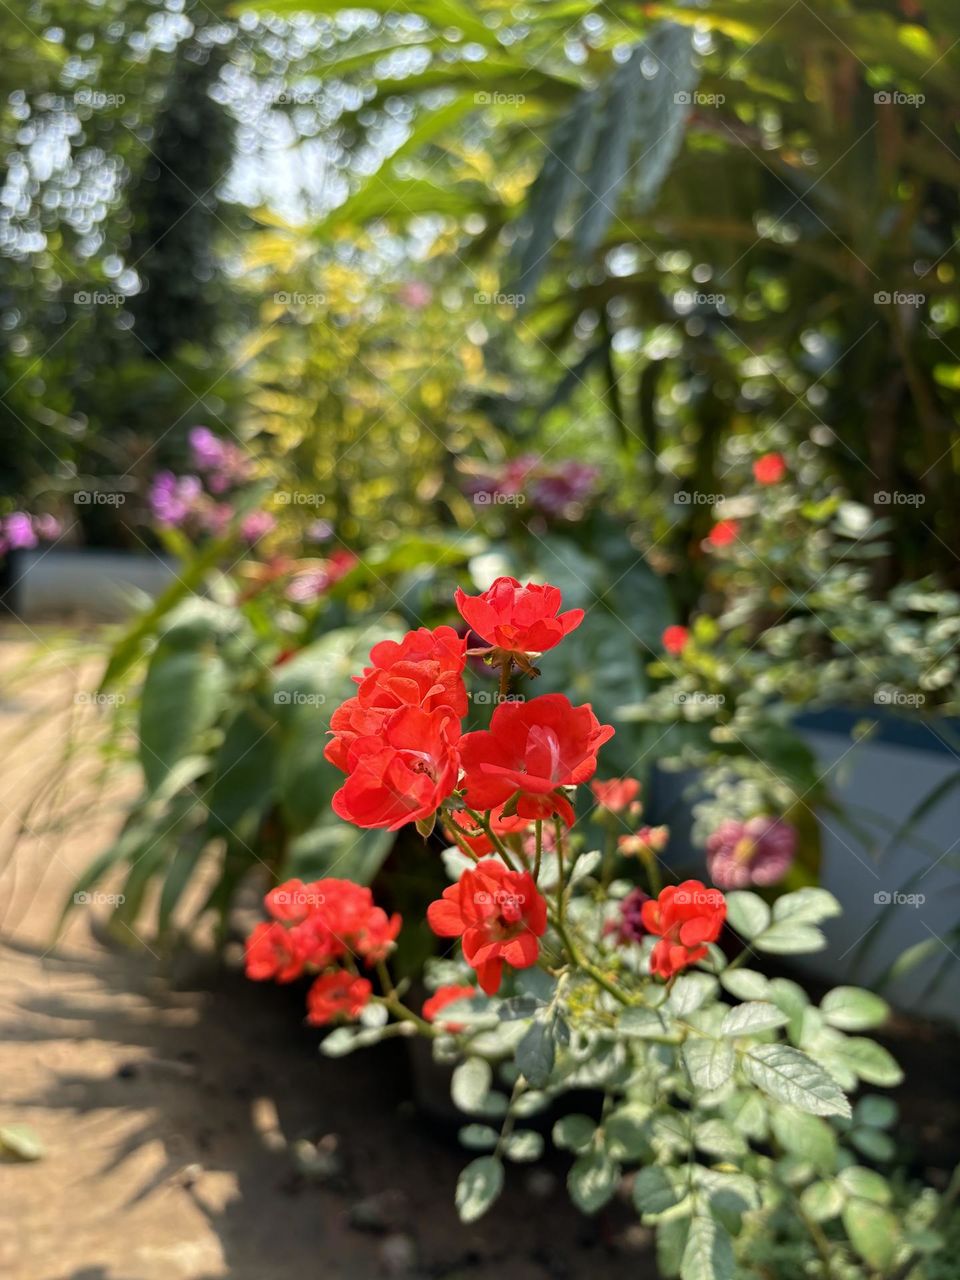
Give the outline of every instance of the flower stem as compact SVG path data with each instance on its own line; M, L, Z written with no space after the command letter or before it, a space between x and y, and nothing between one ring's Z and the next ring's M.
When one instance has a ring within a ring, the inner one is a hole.
M509 869L516 872L518 869L505 845L498 835L493 831L490 819L491 811L488 811L483 815L467 807L466 811L469 815L483 830Z
M540 874L542 854L543 828L543 822L541 818L535 819L535 861L533 875L535 883L537 882Z

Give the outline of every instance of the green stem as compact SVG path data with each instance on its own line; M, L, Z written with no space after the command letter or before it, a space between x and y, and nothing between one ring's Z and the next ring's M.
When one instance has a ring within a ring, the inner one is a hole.
M539 817L535 822L535 859L533 877L536 883L539 879L541 865L542 851L543 821Z
M483 830L509 869L516 872L518 869L510 853L498 835L493 831L490 819L490 811L483 815L467 807L466 812Z

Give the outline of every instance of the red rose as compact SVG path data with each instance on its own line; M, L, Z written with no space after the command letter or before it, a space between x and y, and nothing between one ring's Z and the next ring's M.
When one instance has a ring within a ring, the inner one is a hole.
M428 713L417 707L402 707L384 720L378 735L355 738L347 750L348 777L332 801L333 810L339 817L361 828L385 828L396 830L407 823L428 818L456 788L459 770L457 747L461 726L445 707Z
M707 539L708 543L715 548L722 548L734 542L738 535L739 525L737 521L732 519L725 519L715 523Z
M640 793L640 781L630 778L623 779L595 780L591 783L591 789L599 806L613 813L620 813L627 809Z
M461 841L475 854L479 856L492 852L495 846L492 841L483 830L478 830L474 821L466 811L459 810L450 813L445 820L445 828L450 834L455 830ZM502 808L493 811L490 816L490 825L494 833L499 836L525 832L529 826L529 820L519 816L503 817Z
M488 590L476 597L469 597L458 587L455 597L458 610L474 632L489 644L507 652L523 654L544 652L554 647L583 620L584 612L581 608L559 613L562 601L560 590L553 586L529 583L523 587L513 577L498 577Z
M281 922L261 922L254 928L246 942L245 953L245 969L247 977L258 981L274 979L280 982L291 982L303 972L305 962L303 953L298 946L296 937Z
M660 937L651 954L651 973L666 979L703 958L707 953L707 944L717 941L726 916L726 901L719 890L706 888L699 880L687 880L679 885L666 887L656 899L644 903L642 909L642 923L649 932Z
M336 970L320 975L307 993L308 1023L312 1025L325 1025L340 1016L357 1018L370 999L373 987L368 979L355 976L343 970Z
M547 920L546 900L539 894L530 872L512 872L497 860L486 860L463 873L458 883L447 888L442 897L428 905L427 918L431 929L440 937L461 937L464 959L476 970L480 986L487 995L494 995L500 987L503 962L520 969L535 965L539 952L539 939L545 931Z
M431 1023L436 1023L438 1014L448 1005L457 1001L472 998L478 993L475 986L463 986L451 985L438 988L435 993L424 1002L422 1009L422 1016ZM438 1024L451 1033L456 1033L463 1030L462 1024L444 1020Z
M501 703L494 711L489 730L465 734L461 746L466 806L481 812L502 805L518 792L517 813L526 819L545 818L557 812L570 826L574 820L572 807L559 788L588 781L597 768L597 751L614 733L613 726L601 725L588 704L575 708L563 694L546 694L526 702Z
M404 706L415 706L429 712L445 706L458 719L466 713L468 704L462 673L466 658L466 640L449 627L440 627L433 631L423 628L410 632L399 642L388 640L374 646L370 654L372 665L365 668L363 675L353 678L359 686L357 695L347 700L334 711L330 721L331 740L323 753L328 761L346 773L350 747L358 738L380 735L388 715Z
M689 642L690 636L688 628L678 625L673 625L666 628L661 637L664 648L669 654L676 656L680 655Z
M754 461L752 469L755 480L759 483L765 485L777 484L783 478L787 469L786 462L782 454L777 452L772 452L762 456Z

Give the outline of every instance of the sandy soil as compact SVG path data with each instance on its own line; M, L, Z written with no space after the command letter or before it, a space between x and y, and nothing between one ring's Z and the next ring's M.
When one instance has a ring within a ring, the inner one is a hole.
M75 714L76 665L47 651L48 636L27 637L50 661L26 691L5 682L0 721L5 764L0 783L0 966L0 1124L28 1124L46 1149L43 1158L30 1163L0 1163L0 1273L12 1280L254 1280L363 1280L383 1276L531 1280L653 1275L645 1234L624 1207L588 1222L569 1209L561 1164L548 1171L512 1170L510 1193L483 1222L465 1230L457 1223L451 1200L464 1158L451 1133L426 1118L412 1103L406 1046L395 1043L336 1062L317 1054L318 1035L302 1025L302 991L255 986L234 972L194 973L172 990L162 961L134 937L129 948L105 948L95 939L87 907L75 913L60 943L51 945L54 921L80 870L116 829L124 787L109 793L71 836L26 833L11 860L5 852L29 799L44 776L55 774L66 722L37 714L57 707ZM19 634L0 638L0 674L8 674L27 651ZM82 732L98 734L103 717L83 703ZM86 785L81 769L68 785L82 794Z

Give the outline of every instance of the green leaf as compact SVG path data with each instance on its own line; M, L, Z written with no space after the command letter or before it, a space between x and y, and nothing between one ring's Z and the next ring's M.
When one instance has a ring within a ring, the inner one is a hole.
M610 1155L619 1160L637 1160L649 1152L649 1123L651 1108L643 1103L628 1103L611 1112L606 1118L603 1125L607 1148Z
M640 1170L634 1179L632 1193L634 1205L639 1214L662 1214L678 1203L686 1193L683 1189L675 1186L667 1170L657 1165L651 1165Z
M768 927L771 917L770 909L764 900L754 893L737 890L726 894L727 914L727 921L733 929L745 939L751 941Z
M489 1125L477 1124L471 1124L460 1128L458 1136L461 1144L471 1150L489 1151L494 1149L499 1141L499 1132Z
M771 1126L776 1139L785 1151L812 1165L820 1175L827 1176L834 1172L837 1159L837 1137L831 1126L817 1116L809 1115L787 1105L772 1109Z
M896 1146L891 1136L879 1129L862 1127L853 1129L849 1135L849 1140L859 1153L871 1160L882 1163L892 1160L896 1153Z
M856 987L842 986L833 989L823 998L820 1007L827 1022L832 1026L845 1031L863 1030L882 1024L889 1016L889 1006L878 995Z
M902 1082L904 1073L891 1054L884 1048L873 1041L863 1037L847 1037L842 1043L836 1046L836 1052L856 1073L860 1079L872 1084L884 1087L892 1087Z
M707 1091L712 1091L721 1087L731 1076L735 1063L735 1055L732 1047L724 1042L710 1039L705 1038L691 1038L685 1041L682 1051L683 1059L692 1083L695 1088Z
M889 1128L896 1122L898 1111L896 1103L886 1096L869 1094L860 1098L854 1108L853 1119L855 1124L881 1129Z
M595 1122L588 1116L579 1114L574 1114L561 1118L554 1126L552 1132L552 1140L557 1148L580 1152L590 1145L597 1127Z
M888 1205L892 1199L892 1191L886 1179L874 1170L859 1165L851 1165L841 1170L837 1176L837 1180L845 1192L861 1200L867 1200L882 1205Z
M538 1019L533 1021L518 1044L515 1053L516 1065L531 1086L538 1089L548 1082L555 1062L555 1049L552 1020Z
M724 988L738 999L743 1001L764 999L767 995L769 982L765 975L752 970L739 968L722 972L719 976L720 981Z
M689 1234L683 1256L680 1271L681 1280L734 1280L735 1270L732 1245L728 1231L712 1218L703 1216L696 1216L691 1219Z
M466 1114L483 1114L487 1097L490 1091L492 1082L492 1070L487 1060L477 1057L472 1057L459 1064L454 1071L451 1081L451 1097L456 1106Z
M775 954L796 954L809 953L824 949L826 945L825 935L818 929L810 925L800 924L789 920L773 924L753 940L754 947L758 950Z
M624 1009L620 1016L618 1027L621 1034L630 1038L658 1038L667 1034L667 1027L662 1017L657 1011L638 1007Z
M578 1208L587 1215L595 1213L607 1203L616 1191L620 1176L619 1166L602 1152L592 1152L579 1157L569 1171L567 1183L571 1197Z
M516 1162L530 1163L539 1159L543 1152L544 1142L540 1134L532 1130L518 1130L511 1134L506 1140L503 1147L504 1152L508 1158Z
M805 1054L787 1045L779 1044L753 1045L743 1056L742 1063L747 1076L764 1092L805 1112L820 1115L836 1115L849 1117L851 1113L850 1105L842 1090L826 1071Z
M198 736L215 722L222 708L226 685L225 669L218 655L208 649L182 650L162 646L156 651L149 666L142 690L139 723L139 757L149 790L154 791L163 783L170 771L183 757L194 754Z
M773 905L773 921L778 922L789 920L797 924L817 924L824 920L841 914L841 906L833 894L822 888L810 886L779 897Z
M699 1008L717 992L717 980L709 974L694 971L681 974L675 979L665 1006L668 1011L678 1017L685 1017Z
M695 1125L693 1133L694 1145L699 1149L719 1159L734 1161L745 1155L747 1149L745 1141L735 1129L720 1119L712 1118Z
M251 710L241 706L230 723L214 763L214 778L207 796L208 813L208 828L211 834L234 836L238 841L252 846L256 840L257 830L273 798L275 781L276 741L267 718L265 723Z
M892 1263L898 1249L899 1237L898 1222L893 1213L879 1204L863 1200L850 1200L844 1205L841 1215L844 1227L853 1247L868 1266L885 1275Z
M800 1198L804 1210L815 1222L822 1222L838 1217L844 1205L844 1193L835 1181L818 1181L805 1188Z
M775 1005L767 1001L751 1001L732 1008L724 1017L720 1030L721 1036L732 1037L760 1033L783 1025L790 1020L787 1015Z
M456 1190L455 1201L460 1220L464 1223L471 1223L483 1216L501 1194L504 1178L503 1164L494 1156L482 1156L467 1165L460 1175Z

